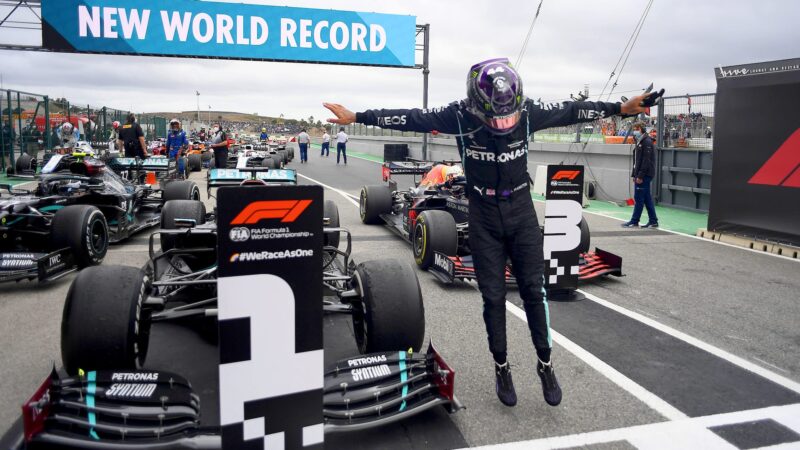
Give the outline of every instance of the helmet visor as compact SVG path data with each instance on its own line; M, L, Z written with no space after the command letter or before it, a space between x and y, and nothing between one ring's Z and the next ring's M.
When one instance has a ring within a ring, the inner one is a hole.
M521 113L517 111L507 115L492 117L487 117L481 114L481 118L488 127L499 132L506 132L514 129L519 122Z

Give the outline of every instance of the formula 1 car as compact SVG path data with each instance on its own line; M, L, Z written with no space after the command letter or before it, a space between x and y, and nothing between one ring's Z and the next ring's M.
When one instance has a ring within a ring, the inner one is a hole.
M216 228L214 214L206 214L204 204L194 201L168 201L162 212L162 230L150 238L151 260L144 269L109 266L90 268L78 274L67 296L62 325L62 357L67 377L54 371L23 408L23 427L11 448L137 448L220 448L219 427L201 422L199 397L186 377L168 372L144 369L151 322L195 320L201 326L216 317ZM426 354L397 349L421 348L424 336L424 314L420 288L413 268L396 260L382 260L356 265L351 258L350 232L338 227L338 212L333 202L326 202L323 259L324 310L329 313L352 315L358 349L366 354L341 360L330 366L324 375L323 412L325 433L354 431L395 422L440 405L455 413L461 406L454 394L455 373L430 344ZM119 281L114 284L96 284L97 277ZM346 236L346 248L339 249L339 235ZM253 178L247 184L264 185ZM108 302L109 295L119 301ZM155 249L160 240L161 252Z
M383 224L410 243L417 265L424 270L431 269L431 273L442 282L451 283L457 280L475 280L475 273L469 243L468 214L468 200L464 190L466 185L460 161L431 162L410 160L399 162L385 162L382 167L382 177L389 185L363 186L360 196L360 218L366 224ZM586 220L581 219L580 264L579 280L583 281L606 275L622 276L621 267L622 261L621 257L600 249L590 253L590 232ZM415 186L407 190L400 190L391 175L415 175ZM506 269L506 279L508 283L516 283L510 265ZM416 181L417 176L422 176L420 182Z
M100 161L92 158L72 155L54 155L43 169L35 190L16 189L6 185L1 186L9 195L0 195L0 281L17 281L25 279L54 280L78 268L100 264L104 258L109 244L121 241L139 231L159 224L162 205L168 200L199 199L199 190L194 182L175 180L159 191L148 185L136 184L123 178Z
M289 157L283 153L275 154L271 154L266 146L256 146L249 144L243 144L234 149L230 152L227 163L227 169L233 169L238 168L241 160L244 167L263 167L269 169L283 168L286 162L284 159Z
M212 152L208 150L205 143L198 141L192 141L186 153L188 168L191 172L201 171L204 163L210 161L213 156Z

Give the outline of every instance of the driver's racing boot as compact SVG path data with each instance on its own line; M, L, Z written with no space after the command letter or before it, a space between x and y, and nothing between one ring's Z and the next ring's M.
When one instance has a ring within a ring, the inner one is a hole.
M515 406L517 402L517 398L510 370L510 366L507 361L501 365L495 362L496 382L496 392L499 399L503 404L510 407Z
M537 372L541 380L544 398L547 403L552 406L556 406L559 405L562 399L562 391L557 380L551 361L545 365L540 359L537 364Z

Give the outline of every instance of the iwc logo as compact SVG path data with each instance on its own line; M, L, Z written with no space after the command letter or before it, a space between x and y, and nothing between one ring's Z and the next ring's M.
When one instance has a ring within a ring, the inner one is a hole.
M248 228L242 227L235 227L230 230L229 235L231 241L236 242L244 242L250 240L250 232Z

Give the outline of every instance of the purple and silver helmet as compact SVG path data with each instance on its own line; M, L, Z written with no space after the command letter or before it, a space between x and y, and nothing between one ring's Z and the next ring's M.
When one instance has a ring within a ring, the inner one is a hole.
M519 122L521 110L524 98L521 78L507 58L498 58L485 61L474 65L470 70L467 80L467 88L470 112L479 118L493 131L499 134L504 134L513 131Z

